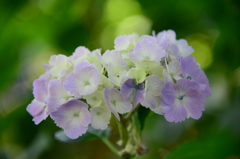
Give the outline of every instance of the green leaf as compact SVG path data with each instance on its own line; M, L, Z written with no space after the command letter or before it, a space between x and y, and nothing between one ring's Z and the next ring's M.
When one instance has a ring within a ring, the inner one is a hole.
M239 154L239 148L240 144L236 141L238 140L232 138L230 134L226 133L215 133L210 136L202 138L197 140L188 142L183 144L179 146L168 155L165 159L203 159L207 158L216 159L214 158L221 159L226 158L231 155L234 154Z
M149 114L151 112L149 108L146 108L142 106L140 106L137 112L138 114L139 122L140 126L140 130L143 130L145 121Z
M138 114L137 112L133 114L135 115L132 116L132 121L133 123L136 127L139 134L141 135L141 126Z
M137 111L132 117L132 121L133 123L136 127L139 134L141 135L142 129L143 131L145 121L148 116L150 113L150 109L146 108L142 106L140 106Z
M80 143L85 142L90 140L99 139L108 138L110 136L111 130L112 129L108 128L104 130L99 130L95 129L91 126L89 126L88 131L84 134L76 139L71 139L68 137L66 135L63 130L61 130L55 133L55 138L60 141L62 142L75 143Z

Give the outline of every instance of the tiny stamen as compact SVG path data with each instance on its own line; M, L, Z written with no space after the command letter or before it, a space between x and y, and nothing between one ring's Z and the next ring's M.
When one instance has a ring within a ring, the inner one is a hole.
M74 114L73 112L73 117L78 117L79 115L79 113L75 112Z
M87 86L85 85L90 85L90 82L88 81L84 81L84 85Z
M181 95L177 98L180 100L184 100L182 99L187 95Z
M187 79L191 80L192 79L191 76L187 76Z
M114 106L116 104L116 100L111 100L111 102Z

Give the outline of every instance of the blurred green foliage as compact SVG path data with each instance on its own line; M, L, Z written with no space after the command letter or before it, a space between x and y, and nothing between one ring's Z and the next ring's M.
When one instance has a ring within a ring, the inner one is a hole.
M83 143L62 143L55 140L54 133L59 130L49 118L37 126L31 121L32 119L25 109L32 99L32 81L45 71L40 63L47 63L50 56L54 54L61 54L70 55L77 46L85 46L91 49L103 48L103 52L107 49L113 49L113 41L116 36L136 32L140 34L151 34L151 30L159 31L171 29L177 32L177 38L186 38L195 50L194 54L209 78L212 90L212 96L206 101L206 108L201 119L196 121L189 119L181 123L169 123L161 116L150 113L144 125L142 137L149 150L148 154L136 158L142 159L177 158L181 159L214 158L219 159L223 158L232 159L240 159L240 37L240 6L237 0L153 0L80 0L70 1L64 0L60 1L54 0L20 0L14 1L0 0L0 82L0 159L39 159L56 158L67 159L72 158L77 159L108 159L117 158L100 140L96 140ZM110 123L113 130L110 139L116 143L119 137L114 120Z

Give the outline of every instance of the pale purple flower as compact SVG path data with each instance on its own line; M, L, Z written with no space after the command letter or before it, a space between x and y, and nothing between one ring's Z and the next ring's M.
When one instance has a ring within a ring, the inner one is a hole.
M87 57L90 52L91 51L87 48L83 46L80 46L76 48L73 54L73 55L70 56L70 58L71 62L75 65L83 59Z
M149 40L145 38L142 39L142 40L138 42L132 52L130 52L129 56L132 61L135 62L141 61L144 60L155 61L159 63L164 56L165 56L165 52L161 47Z
M95 50L94 50L88 54L88 56L84 58L85 62L87 62L91 64L95 64L94 65L98 70L101 74L103 72L103 68L101 62L99 61L99 57L101 57L101 49L97 49Z
M171 82L167 82L163 88L162 91L162 97L161 104L163 109L163 113L167 121L174 122L180 122L190 117L194 119L199 119L201 116L204 109L205 100L205 96L203 95L199 85L197 82L193 82L189 80L183 79L179 79L181 80L178 80L176 85L172 84Z
M140 40L146 39L151 42L157 44L157 38L153 36L148 35L144 35L142 36L141 36Z
M49 71L47 71L39 77L39 80L44 80L48 81L53 78L52 77L52 76Z
M189 57L182 58L180 59L182 70L182 74L184 78L189 80L197 82L200 86L200 88L203 92L206 98L207 97L211 95L211 89L210 89L208 80L203 70L201 70L196 62L195 58L191 56L187 56Z
M55 112L51 113L51 118L55 121L56 125L62 128L67 136L72 139L76 139L77 138L86 132L91 121L91 115L89 111L88 112L88 108L87 104L81 101L74 99L73 99L64 104L59 107L58 108Z
M159 33L158 33L157 37L158 41L161 41L163 47L164 46L165 46L164 49L167 49L171 56L174 60L180 56L186 57L187 56L191 54L194 50L191 46L190 47L185 39L182 39L176 40L176 36L175 32L171 30L166 30L168 31L163 31Z
M106 68L110 62L111 64L115 65L119 65L124 66L126 65L126 63L122 58L119 52L120 51L113 50L109 51L111 50L108 50L102 55L101 60L102 63Z
M175 41L176 39L176 35L174 31L170 30L166 31L163 31L157 34L159 35L156 36L159 46L162 47L165 51L169 46L169 45Z
M34 81L33 84L33 94L36 100L43 102L45 102L46 99L48 95L48 85L49 81L45 80L42 80L38 79Z
M119 51L129 51L134 48L135 44L138 40L139 38L138 34L135 33L130 35L125 35L119 36L114 40L114 44L115 44L114 48Z
M194 49L190 46L188 44L186 40L185 39L182 39L178 40L174 43L178 46L180 54L182 57L186 57L190 55L190 54L194 52Z
M111 63L110 62L107 68L108 76L111 82L115 85L120 87L121 83L121 81L123 78L124 77L125 77L129 69L127 66L115 65Z
M47 112L46 111L46 104L47 103L38 101L35 99L28 105L27 110L33 117L33 120L36 125L40 123L41 121L46 119L48 116Z
M172 84L174 80L177 80L182 78L181 73L182 73L181 66L180 62L178 61L171 61L167 66L167 71L166 68L163 72L165 78L164 81L168 82L172 82Z
M55 111L57 107L58 107L63 104L69 100L69 98L71 98L70 94L63 88L63 81L54 79L50 81L48 87L49 96L47 100L48 105L47 109L47 113L49 114Z
M136 80L137 79L127 79L123 84L121 88L121 93L124 99L129 101L132 102L132 103L134 107L144 99L144 91L145 93L144 87L144 83L140 83L138 84Z
M149 75L146 79L145 86L144 100L141 103L141 105L151 109L154 109L160 106L160 99L161 91L164 85L164 81L159 78L158 76L154 75L150 76Z
M46 71L50 71L53 66L52 66L48 64L42 64L45 70Z
M172 30L165 30L163 31L158 33L157 36L158 41L164 41L167 37L167 39L170 43L174 43L176 40L176 33Z
M130 112L132 108L132 104L128 101L125 100L119 91L115 88L109 88L107 85L104 90L104 97L106 104L110 111L114 114L116 118L120 121L120 118L118 113L122 114L125 113Z
M51 75L57 78L59 77L60 73L62 70L66 70L68 69L72 66L67 56L63 55L59 54L61 55L52 55L49 61L50 66L48 67L52 66L49 72L50 72Z
M77 96L88 95L94 92L97 88L99 84L100 80L100 74L97 69L93 64L89 64L88 62L81 62L75 66L74 71L71 73L66 77L66 81L64 83L64 88L72 94L77 97Z
M46 106L47 108L46 102L48 95L48 80L38 79L33 82L33 92L35 99L28 105L27 110L33 117L33 122L34 120L35 124L39 124L41 121L46 119L48 115L46 112Z
M162 49L166 50L167 49L169 45L168 38L166 37L161 38L163 39L158 39L158 43L160 44L158 44Z
M174 44L169 44L168 49L167 47L168 56L169 56L171 60L177 60L181 57L178 46Z
M65 80L66 76L72 72L72 70L61 70L60 74L58 79L61 80Z

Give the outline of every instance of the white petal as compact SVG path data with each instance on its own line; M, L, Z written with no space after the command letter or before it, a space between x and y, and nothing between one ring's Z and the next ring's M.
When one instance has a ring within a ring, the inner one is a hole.
M171 61L169 64L169 72L173 74L174 75L180 75L182 72L181 65L179 61Z
M162 110L162 106L160 104L158 105L154 108L151 108L151 110L158 114L162 115L163 114Z
M162 79L164 79L163 73L164 67L162 66L159 66L155 67L149 70L149 74L152 75L156 75L160 77Z
M108 108L115 116L118 120L119 122L120 120L120 119L119 115L116 110L116 106L111 102L113 98L112 96L115 94L117 94L118 91L119 93L120 95L120 93L117 89L108 87L107 85L104 90L104 97L106 104Z
M54 67L52 68L51 68L49 72L50 72L51 75L58 78L62 69L63 68Z
M152 76L148 76L146 80L146 84L147 92L151 93L153 96L159 96L161 93L161 91L164 85L164 81L159 78L159 76L153 75Z
M146 71L150 71L148 70L154 69L154 68L159 66L159 63L155 61L142 60L142 61L137 62L136 65L137 68L141 68L145 70Z
M139 83L141 83L145 80L146 76L146 71L145 73L144 69L140 68L131 68L128 73L127 76L129 77L133 77L131 78L137 79L135 80Z
M142 106L153 109L157 107L160 103L160 96L154 96L149 93L146 93L144 99L141 103Z
M124 101L123 102L123 98L122 101L119 102L118 100L116 103L116 109L118 113L123 114L131 111L132 109L132 104L130 102Z
M111 116L111 112L104 106L100 106L98 107L94 107L90 109L91 117L92 117L91 124L95 129L106 129L110 121Z
M95 92L91 94L84 97L87 101L88 104L94 107L99 106L103 103L104 98L103 97L103 92L101 91L96 90Z
M164 78L165 77L164 81L166 82L170 82L173 83L173 78L172 80L171 74L170 76L168 72L165 68L163 71Z
M94 87L90 85L86 85L84 86L79 88L79 94L82 95L88 95L93 93L97 88L98 87Z

